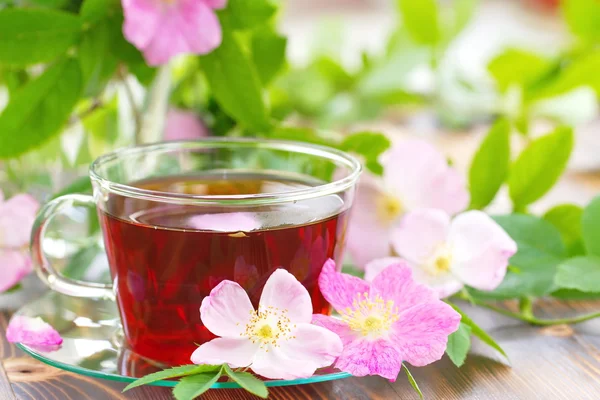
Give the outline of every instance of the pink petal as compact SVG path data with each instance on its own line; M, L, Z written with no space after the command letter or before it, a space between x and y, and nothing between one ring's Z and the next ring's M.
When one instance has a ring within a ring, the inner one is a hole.
M423 280L416 278L417 281L426 285L432 289L436 293L438 298L443 299L453 295L459 292L464 286L462 282L451 273L447 273L433 278L429 275Z
M381 221L377 215L377 210L376 199L383 194L377 183L376 178L368 174L363 174L360 180L352 209L347 240L347 249L354 263L359 269L363 269L367 263L374 259L388 256L390 252L389 233L393 221Z
M392 381L396 380L402 364L401 354L395 349L393 344L385 340L378 340L374 341L359 339L354 341L344 344L344 349L341 355L336 362L335 367L354 376L360 377L370 375L379 375Z
M445 212L435 209L418 209L405 215L400 224L392 233L391 242L396 253L416 265L421 265L432 255L436 248L446 242L450 226L450 218Z
M439 300L431 303L418 304L400 313L399 319L392 327L390 338L403 360L414 366L424 366L440 359L446 348L448 335L457 330L460 322L460 315L446 303Z
M427 191L428 195L427 200L423 202L423 206L427 207L440 209L451 215L453 215L466 209L470 202L470 195L467 189L466 180L463 174L448 166L445 171L432 180Z
M409 265L404 261L389 266L376 276L371 284L371 297L378 295L386 302L390 300L394 301L394 309L398 308L400 312L420 304L435 302L439 299L435 292L425 285L419 284L412 279L412 271Z
M23 252L15 250L0 250L0 293L11 288L22 280L27 275L32 272L32 265L30 257Z
M272 307L278 310L286 310L288 318L294 323L310 323L312 316L312 304L310 296L307 290L292 274L282 269L278 269L271 274L264 287L261 295L259 309L262 310Z
M398 263L403 262L403 259L398 257L387 257L383 258L376 259L368 263L365 267L365 273L364 277L365 281L370 282L382 271L389 266L393 264L397 264Z
M35 346L53 346L62 344L63 340L55 329L40 318L32 318L24 316L14 316L11 320L7 328L6 333L7 340L12 343L20 343Z
M143 47L144 56L149 65L154 66L165 64L173 57L180 54L205 54L210 52L220 45L222 38L221 28L217 17L213 10L202 1L194 0L181 0L177 6L165 7L161 21L150 43Z
M344 344L348 343L356 339L360 334L354 331L349 327L347 323L337 318L325 315L319 314L313 314L312 324L325 328L333 332L341 339Z
M236 212L234 213L222 213L197 215L189 219L189 224L196 229L203 230L208 230L224 232L247 232L261 228L261 225L258 220L254 217L252 213L242 212Z
M501 283L505 276L509 259L517 252L517 246L515 242L496 222L483 212L479 211L469 211L457 216L452 223L449 236L449 242L453 252L452 273L466 284L482 290L493 290Z
M197 114L191 111L187 111L173 108L168 111L166 121L164 138L166 141L179 140L192 140L210 136L210 132L206 126L202 123Z
M298 324L296 330L292 332L294 338L286 340L280 340L276 346L269 346L268 351L258 351L251 368L256 373L269 379L294 379L311 377L318 368L330 366L341 353L343 348L342 342L336 334L322 327L308 324Z
M121 0L123 9L124 17L123 34L127 40L141 50L145 48L150 43L162 21L163 15L163 11L161 5L156 0Z
M386 187L398 196L404 205L409 210L422 207L439 208L451 214L461 211L468 205L469 197L464 180L449 166L443 154L430 144L421 140L407 140L392 147L382 158L384 169L384 180Z
M221 9L225 7L227 3L227 0L203 0L205 4L214 9Z
M191 357L191 361L195 364L203 364L218 365L226 363L233 368L247 367L251 364L253 358L259 349L260 343L254 343L247 338L240 339L224 338L216 338L203 344L194 351Z
M19 248L29 244L31 232L35 219L39 204L33 197L27 194L19 194L0 204L0 247L6 247Z
M207 329L215 335L227 338L239 339L240 335L244 332L247 324L254 311L253 307L248 296L239 284L228 280L224 280L211 290L210 295L203 299L200 309L200 316L203 323Z
M343 310L348 307L352 307L352 304L358 294L369 293L369 284L361 279L350 275L337 272L335 262L330 259L325 262L318 281L321 292L326 300L338 311Z

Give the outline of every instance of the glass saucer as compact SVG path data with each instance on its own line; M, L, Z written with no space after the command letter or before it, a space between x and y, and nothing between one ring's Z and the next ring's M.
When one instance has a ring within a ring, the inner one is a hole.
M15 315L22 315L30 317L40 317L53 326L61 335L64 341L59 349L45 349L19 344L18 347L38 360L55 367L82 375L122 382L131 382L142 376L160 370L158 364L143 358L129 350L123 344L123 336L115 304L108 300L75 298L49 291L38 299L22 307ZM347 378L349 374L330 368L318 370L311 378L288 380L265 380L266 386L273 387L314 383ZM240 388L237 384L230 382L216 382L212 388ZM177 381L165 380L153 383L153 385L171 387L176 385Z

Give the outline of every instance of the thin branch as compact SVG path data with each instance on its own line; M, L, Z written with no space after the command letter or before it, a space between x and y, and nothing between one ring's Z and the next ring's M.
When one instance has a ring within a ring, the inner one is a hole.
M118 75L124 86L126 94L131 106L132 111L134 118L135 127L134 136L135 144L140 144L142 140L141 141L142 116L140 111L136 106L134 97L133 92L127 80L127 76L125 72L124 68L118 68Z

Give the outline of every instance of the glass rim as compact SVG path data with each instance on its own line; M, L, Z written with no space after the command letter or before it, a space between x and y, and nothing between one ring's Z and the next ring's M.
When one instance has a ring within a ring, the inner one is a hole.
M355 185L362 171L362 164L356 157L343 151L327 146L303 142L283 140L276 140L257 138L239 138L211 137L195 140L187 140L163 142L127 147L110 152L99 157L90 165L89 172L91 179L102 187L115 194L146 200L161 202L192 205L260 205L281 203L321 197L341 192ZM279 150L315 156L346 166L351 172L343 178L312 187L299 189L285 190L280 192L251 194L229 195L200 195L166 192L139 188L131 185L114 182L104 177L98 172L99 168L109 162L131 156L155 152L166 152L190 149L214 149L217 148L251 148L271 150Z

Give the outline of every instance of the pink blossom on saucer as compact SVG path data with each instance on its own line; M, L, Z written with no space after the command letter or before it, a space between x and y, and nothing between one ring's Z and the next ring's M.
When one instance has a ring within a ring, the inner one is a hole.
M258 220L254 217L252 213L240 212L235 212L233 213L222 213L197 215L189 219L189 223L193 228L201 230L207 230L223 232L247 232L261 228L261 225Z
M149 65L154 66L165 64L173 57L180 54L205 54L210 52L220 45L222 38L221 26L214 10L225 7L226 0L122 0L124 19L123 31L125 38L141 51Z
M55 329L47 323L43 321L40 317L34 318L23 316L14 316L11 320L7 328L6 335L8 341L12 343L20 343L33 346L53 346L62 344L63 340Z
M166 141L181 140L192 140L210 136L210 132L200 119L197 114L193 112L175 108L171 108L167 114L164 138Z
M270 379L291 379L311 377L317 369L331 365L342 351L342 342L336 334L322 327L311 324L312 312L312 303L308 292L293 275L282 269L276 269L266 282L260 300L258 310L254 309L247 294L238 283L226 280L213 289L208 297L203 300L200 310L201 320L208 330L219 337L201 345L191 356L191 361L196 364L219 364L226 363L234 368L249 367L257 374Z
M392 234L392 244L394 251L411 265L416 280L433 288L441 298L449 296L459 291L465 284L481 290L488 291L495 289L502 281L506 273L509 260L517 251L517 243L491 218L482 211L469 211L458 215L453 220L441 210L429 209L420 209L407 214ZM374 262L367 267L369 277L377 276L377 271L383 269L381 265Z
M400 221L405 213L418 208L437 208L451 215L464 210L469 203L469 195L464 177L448 164L443 154L430 144L421 140L408 140L395 145L382 156L381 163L384 169L382 178L367 173L362 176L358 188L349 229L348 242L348 250L357 266L363 269L370 260L389 256L391 247L390 238L391 231Z
M0 190L0 293L16 285L21 279L32 271L32 265L28 250L31 232L39 205L35 199L27 194L18 194L5 201L2 193Z
M313 323L326 328L339 335L344 345L343 351L334 366L355 376L379 375L394 382L404 361L416 366L424 366L440 359L446 348L448 336L459 328L460 316L452 307L440 300L431 289L414 281L410 267L403 261L390 264L369 283L357 277L337 272L334 260L328 260L323 267L319 280L319 287L324 297L342 315L341 319L317 314L313 315Z

